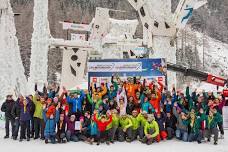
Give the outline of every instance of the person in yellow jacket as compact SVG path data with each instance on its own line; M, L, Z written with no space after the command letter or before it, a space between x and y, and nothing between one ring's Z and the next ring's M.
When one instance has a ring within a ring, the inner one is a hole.
M34 95L32 100L35 105L35 111L33 116L34 118L34 124L35 136L34 138L35 140L41 137L43 140L44 138L44 130L45 124L43 118L43 113L42 115L43 110L43 106L45 102L45 101L44 97L40 97L37 92L35 95Z
M132 136L132 127L133 125L131 119L126 115L122 115L119 120L119 125L120 123L118 130L118 141L121 142L125 141L126 140L127 142L131 142Z
M115 109L111 111L112 117L112 122L108 125L106 129L108 132L108 136L111 143L114 143L116 134L119 124L119 117L118 113L116 109Z
M97 97L99 98L97 99L102 99L102 98L107 92L107 88L105 84L101 84L101 87L95 87L97 86L93 83L91 84L92 90L92 95L93 99Z
M155 120L155 119L154 115L150 114L152 115L148 115L148 120L147 118L148 122L147 122L144 127L144 131L145 137L144 137L142 142L148 145L151 145L156 139L159 134L159 128L158 124Z

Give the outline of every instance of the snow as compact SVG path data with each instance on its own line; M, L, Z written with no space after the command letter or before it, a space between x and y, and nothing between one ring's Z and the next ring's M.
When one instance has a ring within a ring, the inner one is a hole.
M0 105L7 94L11 94L16 96L20 93L22 94L26 94L26 85L25 85L27 82L26 78L24 74L24 67L23 67L21 58L20 54L20 50L18 44L18 40L16 36L16 30L14 20L14 15L10 4L10 0L1 0L1 4L0 9L1 9L0 18L0 63L1 66L0 71Z
M56 145L48 144L44 144L44 141L36 141L32 140L29 142L25 141L21 143L18 141L14 141L11 139L4 140L3 138L4 134L4 130L0 130L0 137L1 149L2 151L6 150L10 152L16 151L31 152L31 150L34 152L49 152L53 151L58 152L70 152L74 150L76 151L91 152L115 152L119 151L121 152L125 151L138 152L142 151L145 152L152 152L150 151L157 152L191 152L195 151L202 152L228 152L228 131L225 131L225 139L223 140L219 140L218 145L213 145L213 142L209 143L204 143L200 144L200 145L195 142L192 143L184 142L176 140L166 141L162 141L159 143L155 143L149 146L144 144L142 144L136 141L132 143L125 143L127 142L122 143L116 142L116 143L109 146L105 144L101 144L100 146L95 145L89 145L85 143L82 142L74 143L73 142L65 144L54 144Z
M38 84L38 89L42 89L43 84L47 82L48 58L49 42L50 34L48 18L48 0L35 0L34 3L34 13L33 28L34 30L32 36L32 38L31 59L29 83L29 90L33 90L34 83L37 82Z

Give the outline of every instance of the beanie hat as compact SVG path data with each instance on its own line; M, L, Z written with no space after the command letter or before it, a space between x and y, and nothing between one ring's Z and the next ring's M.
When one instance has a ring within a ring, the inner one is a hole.
M48 109L46 113L47 118L48 118L52 115L54 115L56 110L55 106L51 105L53 106L48 107Z

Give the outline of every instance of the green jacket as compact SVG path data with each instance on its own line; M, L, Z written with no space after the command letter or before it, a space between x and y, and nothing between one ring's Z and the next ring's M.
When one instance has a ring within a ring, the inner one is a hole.
M35 104L35 108L34 117L38 118L43 119L43 105L39 100L38 102L36 96L33 96L33 103Z
M217 111L216 115L215 113L213 117L207 116L206 123L206 128L211 129L217 127L218 123L221 122L222 122L222 118L221 113L220 115Z
M112 122L108 125L106 130L108 130L112 128L113 127L118 127L119 125L119 117L116 115L112 115Z
M131 119L127 117L128 118L124 119L121 117L119 121L120 125L121 128L124 129L128 129L128 128L133 126Z
M132 122L132 126L133 130L137 130L140 126L140 123L144 117L140 114L136 117L130 116L130 118Z
M201 122L205 120L206 119L206 115L204 114L202 114L201 117L197 116L199 117L196 116L195 122L194 122L192 127L191 125L191 119L188 119L186 122L186 124L190 126L190 132L193 133L198 134L200 130L201 126Z
M188 101L189 105L189 111L192 111L190 110L195 108L193 101L193 99L191 97L189 91L190 93L189 89L190 90L188 86L186 89L186 97Z
M147 135L149 134L149 130L153 129L152 130L154 131L152 135L152 138L155 138L158 134L159 136L159 128L158 123L154 120L151 122L147 122L145 126L144 127L144 134Z
M98 101L96 103L94 102L89 94L87 94L87 96L88 100L91 105L95 104L95 107L93 107L97 110L98 110L100 105L103 103L101 99L98 99Z

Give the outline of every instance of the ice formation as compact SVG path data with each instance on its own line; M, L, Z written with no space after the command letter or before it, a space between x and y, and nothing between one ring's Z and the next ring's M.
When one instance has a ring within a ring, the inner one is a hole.
M26 94L26 85L27 81L24 73L24 69L21 58L20 54L20 50L18 44L18 40L16 36L16 30L14 20L14 14L11 7L10 0L1 0L0 7L0 60L0 92L0 102L4 100L6 95L8 94L12 94L16 96L20 93L22 94Z
M32 40L31 57L30 74L28 86L29 90L33 90L34 83L36 82L38 83L38 87L40 88L44 85L43 84L47 82L48 58L49 42L50 34L48 18L48 0L35 0L34 3L34 13L33 28L34 30L32 36Z

